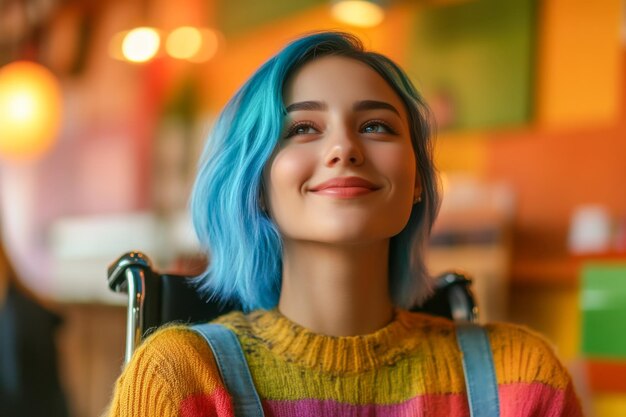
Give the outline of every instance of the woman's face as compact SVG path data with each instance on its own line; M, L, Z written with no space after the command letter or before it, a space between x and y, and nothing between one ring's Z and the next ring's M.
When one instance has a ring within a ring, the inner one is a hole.
M345 57L327 56L306 64L293 75L286 85L283 98L287 111L283 136L265 173L266 194L264 198L272 217L285 240L296 240L335 244L358 244L389 238L399 233L408 222L414 198L421 191L405 108L401 99L378 73L362 62Z

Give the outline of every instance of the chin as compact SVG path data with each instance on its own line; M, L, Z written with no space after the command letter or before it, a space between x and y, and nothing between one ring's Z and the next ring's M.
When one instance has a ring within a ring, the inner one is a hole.
M314 235L310 235L307 240L334 245L355 245L375 242L389 239L399 233L403 229L393 228L386 228L382 230L379 228L349 228L343 227L328 229L318 229Z
M408 222L408 217L403 221L400 216L385 216L381 215L371 216L361 216L354 214L347 216L328 216L321 218L317 216L312 218L305 216L286 224L279 224L278 227L284 237L291 240L324 243L334 245L347 244L351 245L376 242L376 241L387 240L401 232Z

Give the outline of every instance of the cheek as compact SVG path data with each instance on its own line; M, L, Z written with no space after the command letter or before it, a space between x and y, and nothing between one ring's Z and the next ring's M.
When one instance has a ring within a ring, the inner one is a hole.
M279 209L282 211L283 205L288 204L290 199L299 196L301 192L303 184L310 178L312 161L311 155L303 149L298 149L292 148L280 151L273 160L269 172L268 191L270 206L274 210Z
M412 148L408 147L401 147L382 152L378 152L376 157L378 169L385 174L394 184L397 191L409 191L413 193L415 187L417 174L416 161Z
M387 227L394 232L390 234L395 235L401 232L406 226L413 208L414 203L417 174L416 160L412 148L408 148L400 153L396 152L382 156L380 163L384 165L387 177L391 183L393 192L386 210L388 221Z

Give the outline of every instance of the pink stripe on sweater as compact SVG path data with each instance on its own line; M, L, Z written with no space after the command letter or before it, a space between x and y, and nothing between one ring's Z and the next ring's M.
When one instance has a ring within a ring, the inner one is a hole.
M342 403L332 400L326 400L306 399L294 401L263 401L266 417L313 417L323 415L331 415L339 417L429 417L441 416L456 417L465 417L469 415L465 394L431 394L416 397L405 402L389 405L358 405ZM581 416L578 412L577 401L571 389L565 392L540 383L518 383L499 387L501 417L529 417L533 416L552 417L570 416L575 417Z
M339 417L411 417L434 416L445 416L452 417L469 415L464 395L458 394L448 395L428 395L417 397L402 403L387 405L357 405L341 403L331 400L317 400L311 399L295 401L264 401L264 406L266 417L290 417L294 416L303 417L314 417L328 415Z

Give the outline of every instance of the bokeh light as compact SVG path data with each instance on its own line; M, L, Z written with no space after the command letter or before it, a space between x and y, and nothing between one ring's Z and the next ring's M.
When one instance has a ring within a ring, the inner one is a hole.
M11 159L20 159L36 157L48 150L54 143L59 132L62 109L61 89L57 78L46 68L34 62L26 61L17 61L0 68L0 157Z
M124 38L122 45L122 51L124 56L128 61L141 63L151 60L158 52L160 45L160 38L159 34L155 29L147 27L138 27L128 32Z
M331 13L334 18L340 21L354 26L367 28L379 25L384 20L384 11L382 7L372 1L360 0L343 0L333 4L331 8Z
M167 38L165 47L168 54L173 57L179 59L189 59L197 55L201 48L203 42L202 35L199 29L189 26L184 26L176 29L169 34Z

